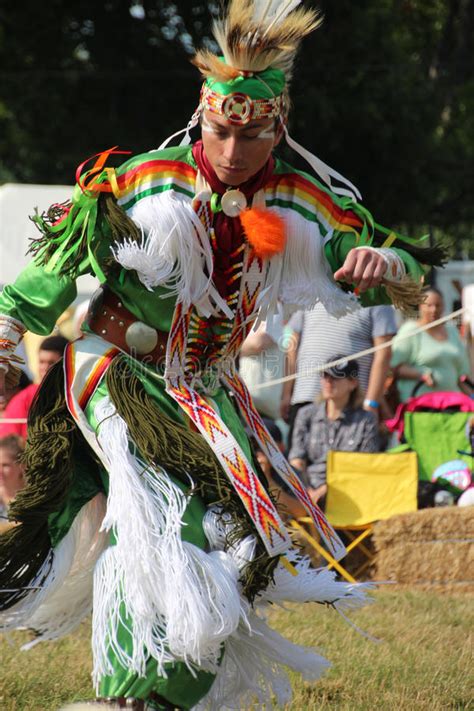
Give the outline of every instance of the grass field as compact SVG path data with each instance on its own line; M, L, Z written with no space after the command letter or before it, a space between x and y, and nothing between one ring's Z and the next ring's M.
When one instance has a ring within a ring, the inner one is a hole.
M324 678L313 684L304 683L298 676L294 677L294 699L289 709L303 711L461 711L474 710L473 642L474 618L474 595L444 595L437 593L384 590L375 595L375 604L351 614L351 619L363 629L383 641L375 643L362 637L334 612L315 605L307 605L273 613L273 622L279 631L296 642L317 647L334 665ZM0 681L0 711L56 711L62 702L91 697L90 675L89 625L85 624L75 634L59 642L39 645L29 652L19 652L18 643L27 638L25 634L19 633L0 641L1 676Z

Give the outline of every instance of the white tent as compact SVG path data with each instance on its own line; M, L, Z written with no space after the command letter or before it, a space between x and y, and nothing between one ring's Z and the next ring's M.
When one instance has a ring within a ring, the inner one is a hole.
M71 198L72 186L60 186L7 183L0 187L0 287L13 282L20 271L31 259L31 255L25 255L29 248L29 241L40 233L28 217L37 209L40 214L48 208L52 203L61 203ZM78 300L82 301L93 293L97 287L98 283L96 279L90 276L79 277L77 284L78 290Z

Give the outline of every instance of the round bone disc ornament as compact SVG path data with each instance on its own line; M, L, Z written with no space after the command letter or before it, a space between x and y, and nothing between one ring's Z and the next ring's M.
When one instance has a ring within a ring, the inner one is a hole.
M132 351L134 350L140 355L145 355L151 352L156 346L158 342L158 335L156 329L152 328L146 324L140 321L135 321L127 329L125 335L125 339L128 346Z
M230 217L237 217L247 206L247 200L243 192L237 189L232 189L227 191L222 195L221 202L221 206L224 214Z

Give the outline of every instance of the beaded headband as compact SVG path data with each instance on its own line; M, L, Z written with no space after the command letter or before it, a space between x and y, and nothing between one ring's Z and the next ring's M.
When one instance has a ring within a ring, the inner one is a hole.
M226 95L213 91L210 87L204 84L201 91L200 104L200 108L225 117L231 124L238 125L245 125L254 120L266 118L274 118L280 116L283 110L283 99L282 95L269 98L253 99L246 94L238 92L231 93Z

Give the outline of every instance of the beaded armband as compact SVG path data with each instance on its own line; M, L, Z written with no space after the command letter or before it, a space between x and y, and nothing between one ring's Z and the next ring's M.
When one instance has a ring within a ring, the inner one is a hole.
M23 324L19 321L13 318L4 315L0 315L0 368L7 370L12 363L22 363L22 359L14 354L15 349L21 340L26 330Z
M369 246L362 246L355 249L367 249L375 252L379 254L383 257L386 264L386 270L383 276L383 279L391 282L399 282L403 280L406 275L406 270L404 262L396 252L392 249L383 247L377 248Z

